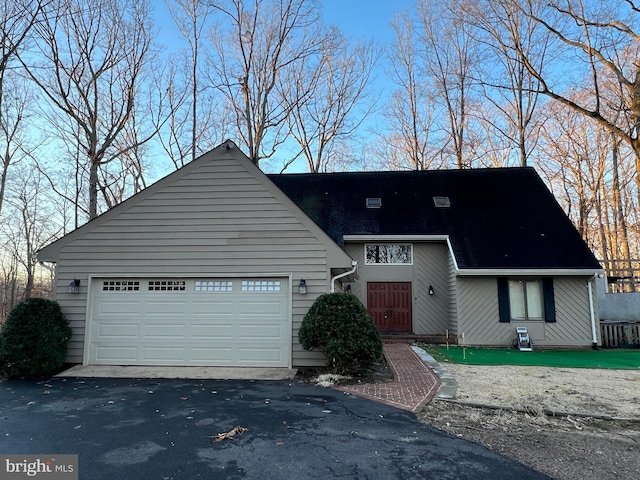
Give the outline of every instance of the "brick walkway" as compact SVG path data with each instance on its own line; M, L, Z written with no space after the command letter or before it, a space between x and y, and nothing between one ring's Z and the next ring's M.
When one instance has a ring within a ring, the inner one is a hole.
M441 381L437 376L407 344L395 343L383 344L384 355L393 372L394 378L393 382L385 383L366 384L339 386L334 388L342 391L381 402L401 409L413 412L418 412L431 400L438 390Z

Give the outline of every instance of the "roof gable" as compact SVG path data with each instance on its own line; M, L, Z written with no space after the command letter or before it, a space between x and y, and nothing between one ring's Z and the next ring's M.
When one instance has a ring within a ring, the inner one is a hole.
M40 250L37 254L39 261L58 262L63 251L73 252L74 257L87 255L93 250L107 250L122 255L133 255L139 251L153 251L156 245L172 246L184 250L208 252L214 244L218 247L227 245L250 250L256 242L264 242L266 238L277 238L282 229L316 239L326 250L326 260L332 268L348 268L352 259L338 246L250 161L233 142L227 141L84 225Z
M270 175L271 180L339 244L343 244L345 235L448 235L460 269L600 269L599 264L569 219L532 167L517 168L424 171ZM380 198L380 208L367 208L366 198ZM434 197L447 197L450 207L437 206Z

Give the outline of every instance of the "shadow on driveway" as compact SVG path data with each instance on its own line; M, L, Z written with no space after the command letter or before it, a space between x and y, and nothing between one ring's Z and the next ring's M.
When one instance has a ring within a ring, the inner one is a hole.
M309 478L426 479L541 479L549 477L473 443L453 437L419 422L413 414L337 391L293 381L243 381L154 379L56 378L45 382L27 381L0 381L0 454L79 454L79 479L105 480L154 479L300 479ZM217 443L212 440L219 433L230 431L237 426L248 428L247 432Z

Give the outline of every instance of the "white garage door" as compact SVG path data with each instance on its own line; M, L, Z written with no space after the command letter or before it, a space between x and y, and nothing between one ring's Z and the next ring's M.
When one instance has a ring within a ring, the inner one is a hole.
M200 279L155 279L94 279L92 287L92 316L89 328L88 360L89 364L126 365L165 365L289 367L291 352L291 333L288 278Z

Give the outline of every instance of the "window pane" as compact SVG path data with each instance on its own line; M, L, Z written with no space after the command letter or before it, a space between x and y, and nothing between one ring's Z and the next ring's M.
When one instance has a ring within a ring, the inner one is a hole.
M524 284L522 281L514 280L509 280L509 297L511 314L511 318L522 319L526 317L525 312L525 301Z
M411 245L391 245L390 248L390 263L410 264L412 259L411 258Z
M367 244L365 247L365 264L412 264L412 244Z
M526 284L527 306L528 314L529 318L542 319L543 317L543 298L541 281L537 280L533 281L527 281Z
M379 259L379 250L377 245L366 245L366 256L365 263L369 264L373 264L380 263L378 259Z

